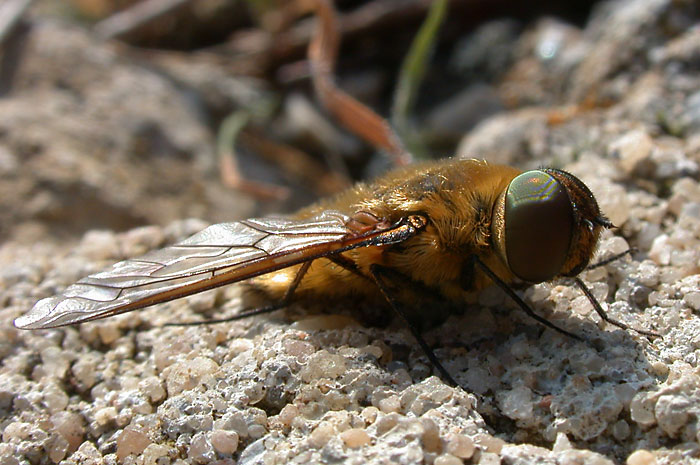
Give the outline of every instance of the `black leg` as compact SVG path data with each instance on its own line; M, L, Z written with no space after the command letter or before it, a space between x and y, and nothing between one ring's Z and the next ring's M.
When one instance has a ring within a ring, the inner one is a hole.
M560 333L580 341L584 341L582 338L555 325L549 321L535 313L526 302L522 300L508 284L503 281L485 264L475 256L473 256L474 263L496 284L524 311L531 317L542 324Z
M162 326L190 326L214 324L235 321L258 315L270 313L285 307L291 302L294 293L313 261L307 261L302 264L294 279L285 293L281 301L264 307L244 311L238 314L225 318L200 321L168 323Z
M623 252L616 254L600 261L587 267L586 270L590 270L604 266L621 258L626 255L634 253L637 249L631 248Z
M603 320L624 330L632 330L648 337L660 337L660 334L650 331L633 328L619 321L609 317L600 304L580 278L574 277L574 281L591 303L595 310Z
M454 387L458 387L459 385L439 361L434 353L423 338L419 330L414 326L406 315L401 309L401 306L392 294L383 279L382 273L386 273L385 268L375 264L370 266L370 274L372 279L376 284L394 311L402 320L411 332L423 351L426 355L431 363L441 374L444 380Z

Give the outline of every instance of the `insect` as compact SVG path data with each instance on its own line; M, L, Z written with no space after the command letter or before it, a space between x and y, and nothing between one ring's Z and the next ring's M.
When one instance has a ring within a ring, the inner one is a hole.
M111 269L90 276L67 288L62 295L41 299L29 313L15 320L15 326L22 329L52 328L104 318L200 292L207 289L252 278L277 304L263 310L277 309L294 300L311 297L384 296L402 317L401 305L387 281L398 276L409 286L414 282L452 302L464 299L468 293L478 291L495 281L532 316L553 329L565 332L532 312L507 285L516 280L537 284L561 276L575 277L588 265L602 229L612 225L601 213L592 192L578 179L565 171L546 169L523 172L509 167L489 164L485 161L452 159L417 165L391 172L373 183L358 185L332 200L324 201L305 209L290 218L255 219L214 225L178 244L115 264ZM601 308L598 313L613 324L624 325L606 317Z
M22 329L52 328L105 318L242 280L253 280L275 303L219 322L276 310L294 301L310 298L362 296L372 299L385 299L410 329L432 363L450 383L456 384L434 355L404 311L402 299L395 289L397 280L409 288L425 290L455 303L495 282L529 315L554 330L576 337L534 313L508 285L513 282L538 283L561 277L573 277L603 319L624 329L628 327L608 317L577 275L588 266L602 230L613 226L602 214L591 191L577 177L555 168L526 171L476 160L453 159L417 164L390 172L372 183L361 183L331 200L322 201L289 217L254 219L214 225L175 245L115 264L111 269L86 277L57 296L41 299L27 314L16 319L14 325ZM655 337L655 332L637 331Z
M578 274L588 263L602 228L611 226L601 214L592 194L581 181L566 172L550 169L520 173L516 169L475 160L456 159L409 167L391 173L371 184L360 184L336 198L310 207L289 218L256 219L213 225L178 244L115 264L110 270L92 275L67 288L62 295L40 300L29 313L14 322L21 329L51 328L103 318L189 295L211 288L256 277L256 284L277 300L312 295L338 297L381 292L382 286L367 286L383 273L377 269L388 269L430 289L449 300L457 300L488 285L494 276L506 284L518 279L532 283Z

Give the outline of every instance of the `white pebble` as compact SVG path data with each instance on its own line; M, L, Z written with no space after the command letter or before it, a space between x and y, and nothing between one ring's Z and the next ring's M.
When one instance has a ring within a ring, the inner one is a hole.
M700 310L700 291L692 291L688 293L683 297L684 302L688 304L693 310L698 311Z
M309 357L307 364L300 373L302 381L307 382L321 378L328 378L333 379L345 373L346 369L345 358L339 355L332 354L325 350L320 350Z
M138 387L141 393L148 398L151 403L157 403L163 400L166 396L166 392L159 378L155 376L151 376L146 378L139 382Z
M453 456L466 460L472 457L475 451L475 445L473 440L468 436L462 434L452 433L446 437L446 451Z
M298 417L300 413L298 408L292 404L286 404L279 413L278 416L279 421L285 426L290 427L294 419Z
M503 414L514 420L526 420L532 418L533 414L533 394L531 390L523 385L510 390L501 392L497 394L497 399Z
M101 409L96 412L94 416L95 420L99 426L104 426L115 420L118 414L115 407L110 406Z
M351 428L341 433L340 437L347 447L354 448L361 447L370 443L371 439L368 433L364 429L358 428Z
M397 412L401 409L401 405L400 398L396 395L392 395L380 400L378 404L378 408L384 413L392 413Z
M239 435L235 431L217 430L211 431L210 438L211 444L218 453L230 455L237 451L239 442Z
M70 365L71 357L58 347L51 346L41 350L41 357L44 371L49 376L61 379L66 375Z
M53 426L53 430L62 436L67 442L69 446L68 448L69 452L75 451L83 441L85 430L82 416L76 413L62 411L56 413L51 416L50 420Z
M462 465L463 461L453 455L449 454L443 454L435 458L433 465Z
M657 463L655 456L649 451L640 449L636 451L629 455L626 461L626 465L656 465Z
M188 459L195 463L211 463L215 457L215 451L208 439L206 433L201 432L194 435L190 443L188 454Z
M72 365L71 372L82 389L88 389L94 386L97 381L97 369L98 357L92 354L88 354L84 355L81 355L79 359Z
M646 427L656 424L656 418L654 415L654 400L650 398L648 393L644 392L641 392L635 395L630 404L630 413L631 419L640 425Z
M310 445L315 448L320 448L326 445L331 438L335 436L336 432L335 428L329 422L323 421L312 431L310 435L308 440Z
M671 437L675 437L682 428L688 423L690 416L689 410L692 405L686 398L678 395L664 395L659 397L654 410L659 427Z
M195 359L178 362L171 364L165 371L167 392L171 396L182 392L188 390L194 389L200 382L205 375L211 374L218 370L218 364L212 360L206 357L196 357Z
M168 446L160 444L149 444L140 455L140 459L143 460L143 465L156 465L162 462L158 459L163 459L168 457L170 453L170 449Z
M649 252L649 256L656 264L661 265L667 265L670 263L672 247L669 243L669 235L663 234L654 239L651 248Z
M367 425L374 423L376 421L379 410L377 407L372 406L368 406L363 409L360 415Z
M634 171L635 167L644 160L649 157L653 148L653 141L646 131L638 129L627 132L610 144L609 150L613 153L618 155L620 160L620 167L628 174Z
M116 451L117 459L121 462L130 455L140 455L152 442L144 432L136 428L127 427L122 432L117 439L117 447Z
M120 257L120 248L115 233L111 231L99 230L91 230L84 235L78 247L80 253L92 261L109 260L113 260Z

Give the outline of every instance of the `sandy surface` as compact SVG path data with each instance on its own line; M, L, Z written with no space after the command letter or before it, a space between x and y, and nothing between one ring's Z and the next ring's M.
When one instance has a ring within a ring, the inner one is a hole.
M582 30L551 19L534 22L517 40L512 64L493 94L517 107L488 118L462 139L457 154L523 166L556 165L579 175L594 191L604 211L619 228L604 234L597 257L601 259L635 246L633 255L581 275L612 317L663 336L653 340L602 323L580 292L565 280L530 287L521 293L539 314L586 339L583 343L547 330L523 314L496 288L486 290L460 314L425 335L462 388L451 388L438 378L406 329L397 322L386 328L366 328L351 321L353 302L343 302L326 309L327 316L308 316L293 324L281 313L218 326L162 327L165 323L234 313L241 309L241 286L231 286L107 320L59 330L18 331L10 323L41 298L55 294L82 277L118 261L182 239L208 225L208 221L171 219L204 216L221 203L230 209L217 215L249 214L239 195L205 184L191 163L204 165L213 141L182 100L172 99L157 77L137 67L124 73L127 83L141 72L140 86L109 84L110 93L91 97L89 105L52 89L19 91L0 102L0 114L12 116L0 123L0 177L2 188L5 242L0 246L0 463L152 463L384 463L452 465L461 463L640 464L696 463L700 454L700 183L700 34L693 2L652 0L606 3ZM149 99L159 95L169 111L144 117L144 121L107 111L119 97L142 91ZM153 154L153 147L172 147L183 154L171 172L193 196L149 180L167 160ZM134 132L116 132L125 121L157 129L162 145L150 145L151 160L134 156ZM96 216L96 227L77 241L66 239L77 222L86 222ZM115 51L100 49L79 58L96 66L113 59ZM49 41L57 26L46 23L32 32L35 41ZM78 207L69 221L54 209L75 209L82 197L94 198L88 211ZM165 225L131 228L145 219ZM45 45L27 49L36 55ZM101 98L113 103L100 107Z

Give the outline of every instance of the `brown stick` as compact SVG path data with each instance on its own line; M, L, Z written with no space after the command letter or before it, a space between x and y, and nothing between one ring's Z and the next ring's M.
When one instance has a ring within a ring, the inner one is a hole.
M309 0L308 4L312 5L319 21L316 31L309 44L308 53L314 86L319 99L326 108L349 130L374 146L387 152L396 165L405 165L411 162L411 155L405 150L398 137L387 121L369 108L337 87L333 79L333 75L339 44L338 22L332 5L329 0Z

